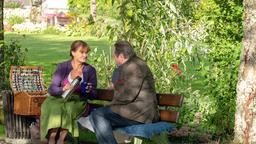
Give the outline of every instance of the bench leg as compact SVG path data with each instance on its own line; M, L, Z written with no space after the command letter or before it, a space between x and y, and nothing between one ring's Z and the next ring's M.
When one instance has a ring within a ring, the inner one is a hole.
M137 137L134 137L134 144L142 144L143 140Z

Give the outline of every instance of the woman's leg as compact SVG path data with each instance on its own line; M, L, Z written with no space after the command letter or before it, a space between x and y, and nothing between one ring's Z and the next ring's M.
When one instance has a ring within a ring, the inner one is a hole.
M49 132L49 143L47 144L56 144L56 140L55 140L58 130L57 128L52 128L54 129L50 129Z
M68 132L68 130L66 129L61 129L60 132L59 140L60 144L64 144L65 138Z

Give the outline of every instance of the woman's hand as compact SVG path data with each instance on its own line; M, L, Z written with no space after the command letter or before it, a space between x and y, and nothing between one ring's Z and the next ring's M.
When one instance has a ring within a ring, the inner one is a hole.
M68 83L63 87L63 91L67 91L65 90L70 89L71 85Z

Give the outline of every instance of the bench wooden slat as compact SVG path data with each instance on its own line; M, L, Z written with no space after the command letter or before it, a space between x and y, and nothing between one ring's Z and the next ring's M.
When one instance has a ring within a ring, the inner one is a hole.
M103 89L97 89L97 93L98 97L97 99L101 100L110 101L112 100L114 93L114 91L113 90Z
M158 101L158 105L163 106L168 106L181 107L183 102L183 96L176 94L157 94Z
M158 105L163 106L168 106L181 107L183 100L183 96L176 94L157 94L158 101ZM114 91L113 90L101 89L97 89L97 93L99 101L100 100L111 101L113 97L114 93Z
M178 94L157 94L158 101L158 105L161 106L166 106L181 107L182 105L183 100L183 96L182 96ZM178 121L179 116L179 112L172 110L160 110L160 120L163 121L172 122L177 123ZM113 90L101 89L97 89L97 93L98 97L97 100L111 101L113 97L114 93L114 91ZM97 108L102 106L103 105L97 104L93 104L93 107Z
M179 118L179 112L171 110L161 110L159 111L160 115L160 120L163 121L172 122L177 123Z

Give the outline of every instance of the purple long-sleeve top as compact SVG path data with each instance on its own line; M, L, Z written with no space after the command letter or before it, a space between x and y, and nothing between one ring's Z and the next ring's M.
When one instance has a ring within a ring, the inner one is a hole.
M69 60L58 64L56 70L53 75L51 84L48 90L48 93L52 96L58 96L62 95L63 91L63 88L66 82L65 82L69 74L72 70L71 60ZM94 67L86 63L84 63L84 66L82 71L83 73L83 81L92 84L92 88L90 92L86 94L81 91L79 95L80 95L81 100L91 99L95 99L97 95L96 93L97 81L96 71Z

